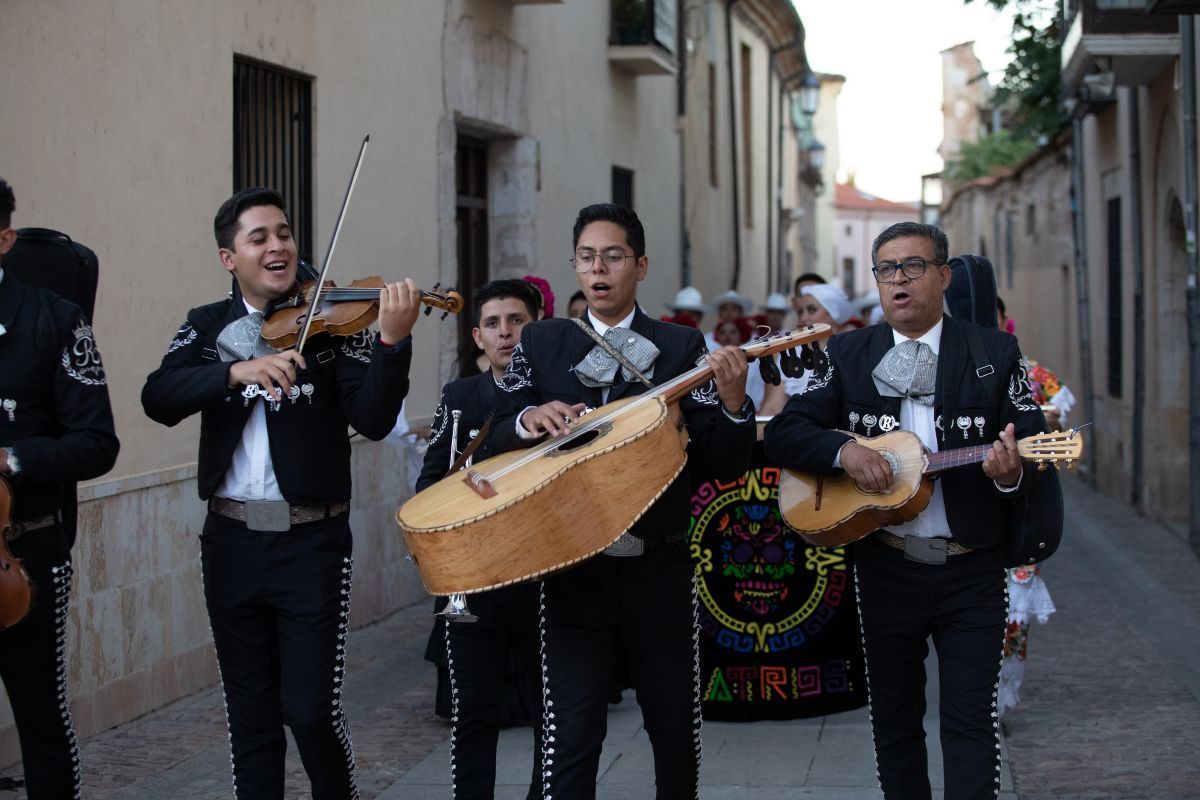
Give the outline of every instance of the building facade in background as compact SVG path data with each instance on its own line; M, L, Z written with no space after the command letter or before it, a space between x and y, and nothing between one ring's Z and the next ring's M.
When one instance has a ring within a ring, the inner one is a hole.
M833 243L836 266L832 274L825 275L830 281L842 287L851 298L878 292L872 271L871 246L876 236L890 225L903 221L919 221L920 204L890 201L864 192L852 184L837 183L835 187Z
M1182 529L1189 516L1188 392L1187 257L1184 211L1184 123L1179 24L1169 2L1071 0L1064 9L1062 63L1064 91L1073 129L1038 150L1014 169L947 192L942 212L953 253L969 248L989 256L1025 353L1057 372L1080 400L1071 421L1092 423L1084 469L1102 492L1134 505L1145 516Z

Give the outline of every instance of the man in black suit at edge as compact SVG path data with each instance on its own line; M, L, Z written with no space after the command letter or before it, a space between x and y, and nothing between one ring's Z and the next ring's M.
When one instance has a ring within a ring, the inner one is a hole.
M317 800L357 798L351 742L341 703L351 591L352 541L349 519L351 484L349 425L373 441L383 439L392 428L408 390L412 327L420 309L419 290L411 280L387 285L380 293L379 335L312 335L302 350L273 350L260 337L264 309L297 290L297 249L281 196L272 189L256 188L238 191L221 206L214 221L219 260L236 281L242 295L192 309L142 391L142 404L150 419L171 426L198 412L201 416L197 489L209 508L200 541L205 596L226 700L235 793L239 800L283 798L286 742L283 725L290 727Z
M540 765L540 688L537 633L538 585L532 581L469 595L470 610L479 620L465 623L448 618L436 622L434 635L444 637L452 697L451 778L454 797L463 800L491 799L495 791L496 749L507 691L511 689L505 679L514 651L519 660L518 678L527 681L517 694L534 706L535 746L529 800L541 796ZM516 279L491 281L475 292L473 337L490 364L489 371L450 382L443 387L416 489L418 493L445 476L451 464L481 433L499 397L498 386L526 324L536 320L540 297L532 284ZM485 444L472 454L469 461L481 460L490 454Z
M600 753L605 734L608 694L622 653L653 749L658 799L694 798L698 791L700 752L700 704L695 571L685 540L690 518L690 487L695 475L733 480L748 470L755 438L754 409L745 392L747 362L740 348L728 347L707 355L714 377L680 400L689 438L687 466L628 532L603 554L543 580L540 601L543 695L543 797L559 800L594 797ZM630 208L599 203L580 210L573 229L574 269L589 306L583 319L656 386L689 370L706 357L702 335L694 329L660 321L645 314L636 302L636 291L649 266L642 223ZM501 384L502 403L490 439L498 453L528 445L544 436L563 436L586 409L647 391L646 387L571 320L550 319L526 327ZM621 503L623 498L594 497L594 503Z
M926 638L932 636L939 661L941 734L947 799L995 798L1001 783L996 695L1006 620L1005 540L1011 513L1031 481L1016 448L1016 438L1044 431L1042 414L1034 403L1015 337L989 329L975 329L990 365L974 365L969 346L970 325L943 315L943 292L949 284L948 241L937 227L908 221L890 226L873 242L872 259L887 323L840 334L828 340L828 367L765 428L765 451L769 463L826 475L848 474L864 492L886 491L894 479L888 461L876 451L855 442L844 431L872 436L899 428L914 432L931 452L991 443L984 463L942 472L928 506L911 522L875 532L855 545L855 573L868 671L869 698L878 778L887 800L928 800L930 791L924 735ZM977 372L990 366L997 373L995 396L989 396Z
M11 527L3 532L13 555L21 560L36 589L29 615L0 633L0 677L8 694L20 742L27 797L31 800L78 797L81 790L80 756L69 707L68 625L74 521L63 518L63 499L77 481L99 477L113 467L119 450L104 368L91 326L80 307L47 290L28 288L0 266L0 475L12 484ZM11 222L16 200L9 184L0 177L0 260L11 250L17 238Z

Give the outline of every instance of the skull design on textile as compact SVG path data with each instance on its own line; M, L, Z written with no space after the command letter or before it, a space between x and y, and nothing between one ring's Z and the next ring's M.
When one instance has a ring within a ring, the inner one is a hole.
M722 574L732 580L733 600L746 611L760 617L774 614L789 594L788 578L795 574L797 545L794 534L783 525L776 507L769 504L746 504L737 506L723 515L717 524L722 537L721 550Z

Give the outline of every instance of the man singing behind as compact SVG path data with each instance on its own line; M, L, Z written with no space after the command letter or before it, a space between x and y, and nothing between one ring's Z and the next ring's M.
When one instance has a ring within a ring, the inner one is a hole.
M536 735L540 732L540 686L537 633L537 583L527 582L469 595L470 610L479 620L464 623L449 617L436 620L434 635L444 638L452 695L451 779L454 796L460 800L489 800L493 797L496 772L496 748L508 691L535 705L535 750L529 799L541 796L540 761ZM443 387L422 469L415 489L419 492L443 478L451 465L483 431L501 392L498 386L526 324L535 321L541 297L535 287L524 280L498 280L487 283L475 293L473 337L491 367L485 372L448 383ZM517 657L519 686L513 688L506 679L514 653ZM482 447L471 455L472 462L488 457L488 448Z

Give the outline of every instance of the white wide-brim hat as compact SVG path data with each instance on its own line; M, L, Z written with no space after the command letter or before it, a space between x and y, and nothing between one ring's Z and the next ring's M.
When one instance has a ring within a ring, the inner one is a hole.
M729 303L737 303L741 308L742 312L742 316L749 316L753 313L754 307L754 302L749 298L740 294L734 290L729 290L717 296L710 302L709 307L713 312L719 312L720 306Z
M704 313L707 309L699 290L694 287L688 286L679 290L675 296L673 302L664 304L667 309L673 311L691 311Z
M776 292L768 295L766 302L761 308L766 311L789 311L791 307L787 297L780 293Z

